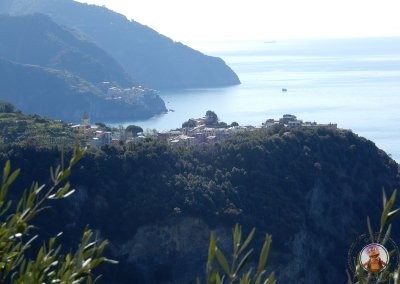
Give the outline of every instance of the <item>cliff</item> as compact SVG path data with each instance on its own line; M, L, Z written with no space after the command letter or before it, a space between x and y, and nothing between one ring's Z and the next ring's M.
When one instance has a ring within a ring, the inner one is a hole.
M158 89L173 88L218 87L239 84L240 82L236 74L219 58L207 56L180 43L177 43L148 27L127 19L121 15L102 7L78 3L71 0L3 0L0 4L0 13L8 13L14 15L34 13L42 13L48 15L57 23L77 30L85 34L98 45L114 57L136 81L145 86Z
M348 248L359 235L366 232L366 216L370 216L373 224L377 225L380 211L382 186L389 193L400 186L399 166L371 142L349 131L319 126L288 130L280 125L262 130L237 135L221 143L190 148L172 148L165 144L151 140L115 147L106 146L99 150L87 153L73 173L72 182L78 189L74 196L55 206L38 225L43 228L38 234L45 235L64 230L64 243L73 243L87 223L98 232L100 237L110 239L111 245L108 254L121 262L117 266L104 267L104 283L192 283L197 276L203 276L210 230L216 230L224 247L231 247L230 237L232 225L237 222L243 224L245 232L255 225L259 238L256 243L260 244L264 231L273 234L271 269L276 270L279 283L344 283ZM23 168L22 185L35 177L46 177L49 165L54 165L60 157L57 150L3 145L1 162L10 157L14 165ZM397 237L400 231L395 229L391 236Z

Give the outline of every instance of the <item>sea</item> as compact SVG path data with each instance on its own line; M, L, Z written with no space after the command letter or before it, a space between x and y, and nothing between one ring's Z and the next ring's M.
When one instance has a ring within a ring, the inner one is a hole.
M352 39L265 40L212 42L197 42L195 48L208 55L220 57L237 73L241 81L240 85L229 87L161 91L160 95L164 100L170 112L144 121L121 122L122 125L136 124L145 129L167 130L181 127L182 123L191 118L203 117L208 109L214 111L223 122L230 123L235 121L242 125L260 125L270 118L278 119L285 114L293 114L300 120L321 123L337 123L339 128L349 129L370 140L400 163L400 38L359 38Z

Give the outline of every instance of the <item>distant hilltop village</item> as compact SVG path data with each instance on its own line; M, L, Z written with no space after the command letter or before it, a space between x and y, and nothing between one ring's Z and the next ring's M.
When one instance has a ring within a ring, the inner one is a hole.
M78 128L88 139L89 146L94 147L100 147L107 144L112 144L117 145L121 143L129 143L139 141L149 137L163 141L173 146L193 146L203 144L208 144L222 141L230 137L235 134L240 133L254 131L271 127L274 125L282 125L289 128L309 127L324 126L336 129L338 124L318 124L315 122L304 122L300 120L294 115L286 114L278 120L273 119L269 119L260 126L241 126L234 121L230 126L223 122L219 122L217 115L213 111L208 111L205 117L196 119L190 119L182 124L182 128L174 130L157 132L156 130L149 130L143 131L142 127L132 125L125 128L121 126L118 128L110 128L101 123L97 123L91 126L88 114L86 112L82 119L81 124L72 126Z
M122 100L131 103L137 103L143 100L143 96L154 96L158 94L158 91L153 89L147 88L140 86L135 86L131 88L126 88L122 89L116 86L110 82L105 81L97 84L97 86L104 92L106 100Z

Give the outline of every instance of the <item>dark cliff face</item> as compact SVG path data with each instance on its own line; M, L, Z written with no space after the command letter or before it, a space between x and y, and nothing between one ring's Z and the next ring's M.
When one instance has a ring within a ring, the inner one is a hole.
M122 147L104 147L101 152L88 153L75 169L72 179L78 190L73 197L53 206L52 213L39 222L40 234L49 234L64 230L66 244L73 243L87 224L112 242L108 254L121 261L118 266L105 266L103 270L105 283L192 283L197 276L203 276L206 260L208 237L211 230L216 230L225 251L229 254L231 243L230 237L233 224L239 221L247 232L255 225L258 238L254 245L260 244L266 231L273 235L272 253L269 266L278 273L279 283L345 283L348 251L355 238L366 232L366 217L370 216L374 227L378 227L381 208L381 190L383 186L388 193L400 187L399 166L371 142L348 131L317 127L291 131L278 127L267 130L239 135L223 143L189 149L173 149L162 143L149 141ZM15 147L3 149L1 159L11 158L14 165L23 168L22 183L39 176L47 176L48 167L58 161L57 151ZM396 225L392 237L399 240L399 230Z
M114 57L137 82L148 87L160 89L171 88L218 87L239 84L239 78L221 59L205 55L182 44L177 43L149 28L134 21L130 21L121 15L102 7L78 3L71 0L38 0L34 1L22 0L3 0L0 4L0 12L14 14L41 13L49 15L56 22L63 25L83 32L98 45Z

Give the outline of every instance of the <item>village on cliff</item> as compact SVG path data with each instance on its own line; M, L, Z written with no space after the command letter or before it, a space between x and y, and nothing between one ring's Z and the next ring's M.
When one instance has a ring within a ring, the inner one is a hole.
M269 119L260 126L241 126L234 122L230 125L223 123L219 123L216 114L208 111L206 117L195 119L191 119L182 125L182 128L168 131L163 131L159 132L155 130L148 130L144 131L139 127L134 127L143 131L139 132L133 131L129 127L125 128L122 125L117 128L109 128L99 122L91 126L89 116L85 113L79 125L72 126L78 129L85 134L88 140L88 146L95 147L100 147L107 144L115 144L136 142L149 137L163 141L173 146L193 146L208 143L208 144L222 141L238 133L254 131L261 129L270 127L277 124L290 128L308 127L323 126L314 122L304 122L300 120L294 115L286 114L281 118L277 120L273 119ZM337 124L330 123L323 125L332 128L337 128Z

